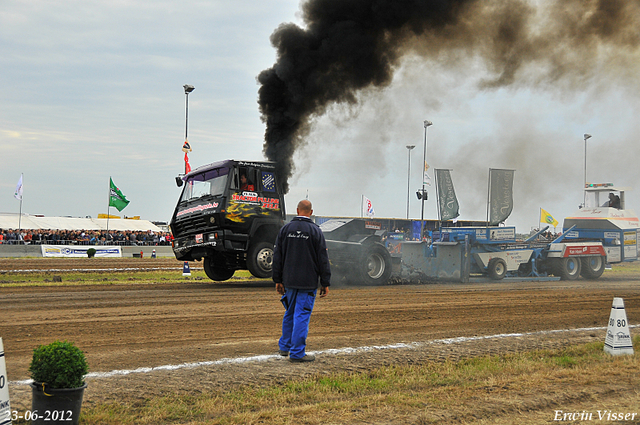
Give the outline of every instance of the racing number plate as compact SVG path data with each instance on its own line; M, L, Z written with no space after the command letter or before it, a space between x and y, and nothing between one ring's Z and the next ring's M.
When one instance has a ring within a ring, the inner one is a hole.
M198 244L203 242L203 234L198 234L196 235L195 236L195 242L198 243Z

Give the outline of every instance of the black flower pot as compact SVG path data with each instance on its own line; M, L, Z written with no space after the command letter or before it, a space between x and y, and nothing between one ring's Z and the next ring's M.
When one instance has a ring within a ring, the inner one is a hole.
M86 382L82 387L67 389L51 389L45 384L34 382L30 384L32 388L32 407L31 411L32 415L31 425L42 425L46 424L53 425L78 425L84 391L87 386Z

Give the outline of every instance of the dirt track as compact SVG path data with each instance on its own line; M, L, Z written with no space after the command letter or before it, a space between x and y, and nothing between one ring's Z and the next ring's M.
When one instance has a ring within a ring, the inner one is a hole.
M0 288L0 332L5 348L8 379L15 382L29 379L27 370L33 348L56 339L70 339L84 350L93 373L200 362L211 363L172 371L163 370L109 377L89 376L85 403L140 397L179 391L198 391L248 383L272 383L303 374L341 370L359 370L384 364L421 362L427 360L559 346L587 340L604 341L602 329L548 334L541 331L607 326L613 297L624 297L629 323L640 323L640 277L627 274L616 278L608 272L598 281L459 284L396 285L381 287L332 287L328 297L317 301L312 320L308 344L308 351L322 351L316 363L292 370L289 362L275 356L238 363L217 360L276 354L282 307L270 281L233 282L220 284L177 278L175 282L146 285L121 285ZM10 385L12 408L29 408L30 393L25 384ZM446 338L488 336L508 333L534 333L517 337L472 340L451 344L428 342ZM333 353L323 350L419 342L411 348L404 347ZM0 270L45 266L45 261L35 260L0 261ZM62 269L63 260L50 260L51 268ZM175 261L161 260L169 267L179 269Z

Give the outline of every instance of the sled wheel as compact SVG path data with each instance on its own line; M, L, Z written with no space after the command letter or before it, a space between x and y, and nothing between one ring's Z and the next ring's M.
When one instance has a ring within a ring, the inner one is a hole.
M576 280L580 276L581 268L581 259L577 257L567 257L559 260L556 265L556 270L554 273L555 275L560 276L561 280Z
M507 270L506 262L501 258L494 258L489 261L487 268L489 277L493 280L500 280L504 278L506 274Z
M583 257L581 267L582 267L581 274L584 278L589 279L597 279L603 274L605 267L606 261L606 257L602 256Z

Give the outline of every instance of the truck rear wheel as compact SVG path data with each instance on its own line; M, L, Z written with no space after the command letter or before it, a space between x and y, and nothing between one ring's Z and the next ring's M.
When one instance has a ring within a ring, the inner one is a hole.
M249 250L247 260L247 267L252 275L258 278L268 278L272 276L273 256L274 247L272 242L260 242L253 245Z
M392 272L391 256L384 246L377 244L368 245L363 247L364 251L357 265L356 263L355 277L361 282L368 285L381 285L386 284L390 277Z
M500 280L504 278L506 274L507 270L507 266L505 261L501 258L494 258L489 261L487 268L489 277L494 280Z
M216 281L225 281L231 278L234 274L235 270L230 269L223 267L217 266L214 262L212 258L205 258L203 262L204 269L205 273L211 280Z
M575 280L579 277L581 270L581 259L577 257L566 257L558 260L555 265L555 269L554 274L559 277L563 280Z
M582 276L587 279L596 279L600 277L604 272L605 266L606 261L604 256L592 256L588 257L582 258L581 273Z

